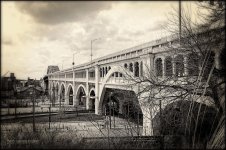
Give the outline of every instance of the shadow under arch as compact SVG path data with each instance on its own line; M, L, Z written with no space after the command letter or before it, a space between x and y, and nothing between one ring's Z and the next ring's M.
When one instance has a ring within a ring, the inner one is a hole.
M86 105L86 100L87 92L85 86L82 84L80 84L77 89L75 93L76 97L76 101L78 102L75 102L79 105L83 105L82 106Z
M133 80L134 76L133 73L121 66L112 66L110 70L108 72L103 81L101 86L100 87L100 99L98 109L99 114L103 114L103 110L102 109L104 108L102 108L104 97L106 90L105 86L107 82L112 76L112 74L117 73L115 72L120 73L125 77L132 78ZM131 90L135 92L136 93L134 89L133 88L132 86L131 89Z
M209 106L205 104L197 102L192 102L195 103L190 116L187 121L187 115L189 110L189 106L191 103L191 101L184 100L180 100L166 105L166 107L161 111L161 115L159 111L152 120L153 124L153 134L154 136L161 135L180 135L185 136L186 139L188 143L192 144L192 136L193 138L195 128L199 105L201 104L200 116L198 117L200 118L197 124L197 130L195 134L197 140L197 144L201 144L205 145L205 144L208 140L208 139L213 132L217 125L220 119L220 118L215 117L217 116L217 111L213 106Z
M73 100L74 94L74 89L72 84L69 84L67 88L66 95L68 98L68 103L69 105L73 105L74 104Z

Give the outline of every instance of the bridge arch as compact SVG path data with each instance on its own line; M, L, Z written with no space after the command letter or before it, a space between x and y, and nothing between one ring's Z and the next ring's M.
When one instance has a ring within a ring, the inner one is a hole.
M85 106L86 104L86 98L85 98L87 95L86 87L82 84L80 84L77 89L75 93L76 99L76 104Z
M95 99L96 93L95 92L95 88L94 87L90 89L89 94L89 99L90 103L89 101L90 107L93 111L95 108Z
M66 86L64 82L63 81L60 85L59 96L60 100L60 104L62 102L65 102L65 96L66 90Z
M135 78L133 72L130 71L125 68L123 67L125 66L112 66L111 70L109 70L109 71L105 77L102 83L102 86L100 88L100 94L99 94L100 96L98 110L101 115L102 111L102 107L104 99L105 92L106 90L105 86L107 82L112 76L115 73L120 73L125 77L131 78L133 79ZM136 90L132 88L134 88L135 87L131 87L131 91L134 91L136 94Z
M68 99L68 103L69 105L73 105L75 103L73 102L74 96L74 88L72 84L70 83L67 88L66 95Z
M56 92L55 93L56 100L59 101L59 90L60 86L59 88L59 82L56 82L55 89Z
M157 58L156 58L154 62L155 62L154 65L155 63L155 68L156 76L158 76L162 77L163 75L163 58L159 57Z
M168 104L162 109L161 113L159 112L154 116L152 120L153 128L153 135L157 135L161 134L163 135L172 134L184 134L190 132L191 132L193 136L194 132L194 127L196 123L197 111L197 110L200 106L200 118L202 118L202 121L197 122L198 127L197 130L197 134L201 134L198 136L204 137L208 137L211 131L211 128L216 127L216 123L218 118L216 118L217 110L213 107L209 105L202 103L194 101L193 102L189 101L185 100L179 100ZM186 129L186 121L188 116L189 116L190 128L189 125ZM189 106L193 103L193 109L189 111ZM213 121L215 117L215 119L217 120L213 125L212 119ZM159 125L160 121L161 119L161 126Z
M181 77L179 76L184 76L185 71L184 64L184 56L181 54L179 54L174 57L175 67L175 75Z

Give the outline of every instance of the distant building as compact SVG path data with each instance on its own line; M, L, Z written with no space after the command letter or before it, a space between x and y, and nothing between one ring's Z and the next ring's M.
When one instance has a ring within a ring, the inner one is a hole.
M59 71L59 67L57 66L48 66L47 73L47 74L57 72L55 71Z
M45 92L45 94L48 94L48 76L46 76L48 75L44 76L42 81L40 82L41 84L41 88L42 86ZM55 72L60 71L58 66L54 66L50 65L52 66L48 66L47 70L47 74L54 73Z
M14 77L14 73L10 73L10 76L8 77L1 77L1 98L9 98L14 96L14 94L16 87L17 81L15 75Z
M32 85L36 86L40 86L40 81L35 79L30 79L28 76L28 79L26 83L25 82L25 87Z
M20 99L31 99L32 97L35 98L40 98L40 97L44 91L43 90L41 87L37 86L29 85L30 86L19 88L21 89L17 89L16 94L17 92L17 98Z

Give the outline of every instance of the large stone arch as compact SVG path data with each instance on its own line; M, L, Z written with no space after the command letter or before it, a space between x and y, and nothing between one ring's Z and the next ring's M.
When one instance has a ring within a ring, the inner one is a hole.
M141 93L139 102L141 103L142 110L145 117L144 116L143 125L143 135L153 135L153 123L152 119L160 112L160 107L159 105L161 100L161 110L163 110L168 106L174 103L176 104L177 102L183 100L183 101L194 102L192 101L196 102L209 106L213 106L213 100L211 97L205 96L201 97L198 95L193 95L192 97L180 98L179 97L176 99L171 97L174 95L177 95L178 93L179 92L175 89L173 92L172 90L168 91L170 89L165 89L160 92L162 93L154 94L154 97L153 97L148 100L147 97L151 96L149 92L145 92ZM155 93L155 90L153 90L153 93ZM156 89L156 91L159 91L157 88ZM175 104L175 108L177 107ZM152 103L149 102L151 101Z
M66 103L70 105L74 105L74 96L75 96L74 92L74 88L72 84L70 82L67 86L66 93L66 98L67 102Z
M84 103L86 103L85 99L82 101L81 102L80 92L84 91L83 95L84 94L83 96L87 96L87 92L88 93L85 86L82 84L80 84L77 88L75 94L76 98L75 96L75 105L84 105Z
M214 131L217 125L220 118L216 117L217 111L217 109L213 107L197 102L186 101L184 100L180 100L169 104L160 112L152 119L153 129L153 134L154 136L159 135L180 135L189 136L189 134L193 136L195 134L195 136L199 136L201 138L197 138L198 142L197 143L203 142L208 139L211 133L211 130ZM197 123L196 120L198 116L198 110L200 111L199 116L200 119ZM193 109L188 108L193 102ZM195 131L195 127L197 124L197 129L196 134Z
M104 78L101 87L100 85L99 97L100 95L99 99L98 112L98 114L101 114L102 112L102 106L104 98L105 91L106 89L105 90L105 85L106 85L108 80L112 77L112 73L113 74L116 72L120 73L126 78L133 78L133 79L135 78L133 73L131 72L127 69L126 69L122 66L112 66L112 67ZM127 85L129 90L134 91L136 94L137 92L137 88L133 86L133 87L128 86L128 83Z

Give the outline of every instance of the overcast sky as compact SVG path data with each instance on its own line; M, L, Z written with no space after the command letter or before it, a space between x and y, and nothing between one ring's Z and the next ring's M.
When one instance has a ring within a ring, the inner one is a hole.
M159 38L170 34L162 28L162 25L167 24L167 15L172 12L172 8L178 9L178 2L158 2L154 1L134 2L125 1L123 2L108 1L88 2L8 2L4 1L2 4L2 46L1 61L2 75L8 71L13 72L18 79L34 78L39 79L46 74L48 65L58 65L62 70L62 62L64 69L72 66L73 53L78 52L75 55L75 65L90 61L90 40L97 38L102 38L93 43L93 57L94 59L99 57ZM184 7L193 11L196 5L195 2L182 3Z

